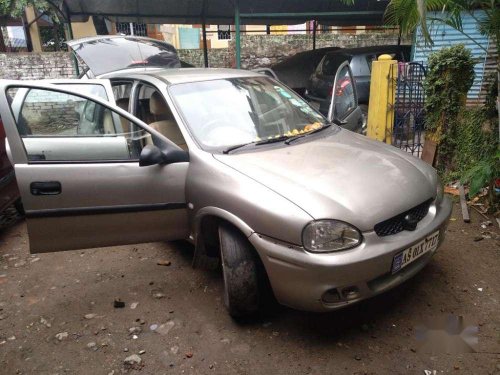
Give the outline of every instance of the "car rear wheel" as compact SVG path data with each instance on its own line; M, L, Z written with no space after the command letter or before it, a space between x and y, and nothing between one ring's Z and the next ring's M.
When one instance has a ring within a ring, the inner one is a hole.
M222 223L219 227L219 234L224 285L224 301L229 314L234 318L241 318L250 316L256 314L259 310L261 297L260 284L262 280L260 278L261 273L259 259L254 249L245 236L235 228L228 224Z

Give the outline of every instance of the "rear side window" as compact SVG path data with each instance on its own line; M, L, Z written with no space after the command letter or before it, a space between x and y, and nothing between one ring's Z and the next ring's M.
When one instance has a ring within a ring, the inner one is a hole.
M356 77L369 75L370 74L370 70L368 65L366 56L364 55L354 55L350 63L350 67L353 75Z
M372 63L377 59L377 55L375 54L367 54L366 56L365 54L366 59L367 67L368 65L368 70L371 72Z

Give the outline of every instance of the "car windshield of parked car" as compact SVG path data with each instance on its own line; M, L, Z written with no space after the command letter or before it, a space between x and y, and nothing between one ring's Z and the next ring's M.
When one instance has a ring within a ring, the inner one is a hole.
M290 137L308 133L325 125L326 121L324 117L311 107L305 101L288 89L268 77L250 77L246 78L222 79L173 85L169 90L192 133L202 148L212 150L224 148L235 145L268 140L268 139Z

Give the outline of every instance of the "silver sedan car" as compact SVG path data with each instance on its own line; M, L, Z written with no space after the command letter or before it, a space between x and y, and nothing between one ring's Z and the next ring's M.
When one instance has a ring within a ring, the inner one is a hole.
M186 239L195 244L194 265L198 267L221 267L224 281L224 301L231 316L240 317L258 312L267 294L273 294L279 303L301 310L326 311L340 308L391 289L414 275L428 263L444 239L446 225L451 212L451 202L444 196L435 170L422 161L399 150L345 129L346 120L355 110L355 98L342 98L337 107L334 98L329 121L282 84L257 72L223 69L183 69L133 68L102 73L98 79L46 81L1 81L0 112L7 134L9 156L12 160L26 213L31 253L46 252L160 241ZM350 78L347 69L342 80Z

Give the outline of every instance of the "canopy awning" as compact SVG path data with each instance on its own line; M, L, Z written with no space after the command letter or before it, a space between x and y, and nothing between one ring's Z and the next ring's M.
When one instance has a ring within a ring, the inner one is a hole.
M73 21L86 20L90 16L104 16L116 21L129 22L186 24L200 24L203 20L208 24L235 24L235 0L89 0L63 0L65 10ZM382 25L383 15L389 0L356 0L354 5L347 5L340 0L238 0L241 24L293 24L302 23L309 20L316 20L320 23L341 26L368 25Z

